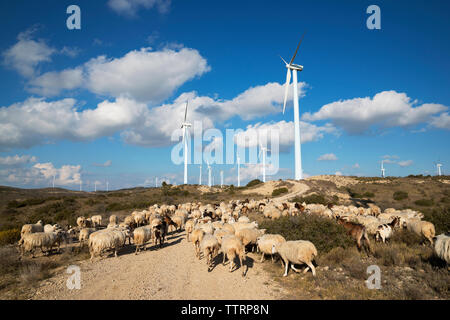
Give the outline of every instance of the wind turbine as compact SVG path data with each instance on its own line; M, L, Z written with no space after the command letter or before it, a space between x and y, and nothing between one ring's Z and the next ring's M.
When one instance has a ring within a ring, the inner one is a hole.
M240 187L240 159L238 155L237 158L237 168L238 166L237 171L238 179L237 186Z
M155 188L159 187L158 186L158 179L159 178L155 177Z
M108 193L109 189L109 181L106 181L106 190Z
M82 180L80 178L80 191L82 191Z
M436 164L438 176L441 176L441 170L442 164L440 163L438 163Z
M385 178L385 169L383 165L384 164L384 160L382 160L381 163L381 174L382 178Z
M187 118L187 115L188 101L186 101L186 104L184 121L181 126L181 127L183 130L184 153L184 184L187 184L188 180L187 175L187 160L188 162L187 153L187 142L186 135L187 131L186 128L188 128L192 126L190 123L186 122Z
M208 161L205 162L207 162L208 174L208 186L211 187L211 180L212 182L211 177L211 167Z
M202 185L202 166L200 163L199 181L199 185Z
M223 170L220 171L221 183L221 188L223 188L224 177L223 174Z
M94 185L95 189L94 187L94 192L96 192L96 189L97 181L95 181Z
M303 35L292 58L288 64L282 57L280 57L286 65L287 71L284 100L283 113L284 115L286 105L290 82L291 76L291 71L292 69L293 79L294 95L293 99L294 107L294 125L295 147L295 180L301 180L303 177L302 173L301 154L300 124L299 121L299 103L297 75L297 71L303 71L303 66L295 64L293 62L297 54L298 50L303 38L304 34Z
M55 174L53 174L53 181L52 186L54 187L52 187L54 190L55 186Z
M266 148L268 147L263 147L261 143L260 146L260 151L259 155L261 158L261 152L263 156L263 181L265 184L266 180L266 164L265 166L266 155L267 151L269 151L271 150Z

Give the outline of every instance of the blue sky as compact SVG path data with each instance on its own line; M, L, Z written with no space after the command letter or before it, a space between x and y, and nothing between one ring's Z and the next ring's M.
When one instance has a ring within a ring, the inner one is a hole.
M95 180L103 190L107 179L111 189L141 185L153 186L155 177L182 184L183 166L172 163L171 152L175 143L170 140L171 133L181 125L186 98L190 101L190 121L203 121L203 127L220 129L278 128L281 136L279 172L267 179L292 178L294 174L292 99L288 102L287 113L281 114L286 69L277 55L290 59L301 35L306 33L295 62L304 66L299 78L303 96L300 101L303 170L306 175L333 174L379 176L380 161L387 158L386 175L435 174L434 161L442 161L444 174L450 154L448 146L450 123L450 78L450 3L438 1L226 1L173 1L158 0L50 1L3 1L0 5L1 36L0 149L0 184L30 188L50 186L55 173L56 185L77 190L81 179L84 190L93 190ZM66 8L73 3L81 8L81 30L68 30ZM366 7L377 4L381 11L381 30L368 30ZM224 170L226 182L236 184L236 165L213 165L215 182L219 182L219 171ZM261 176L261 166L254 164L241 167L242 183ZM189 183L198 183L198 165L189 165ZM204 165L203 182L207 173Z

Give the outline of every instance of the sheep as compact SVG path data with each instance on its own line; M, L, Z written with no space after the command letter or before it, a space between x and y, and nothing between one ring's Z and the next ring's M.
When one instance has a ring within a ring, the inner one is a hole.
M295 241L287 241L272 245L272 254L278 253L281 257L285 265L285 271L283 275L285 278L288 274L288 267L291 262L291 268L296 272L300 271L294 267L294 264L306 264L307 266L303 272L306 273L310 268L314 276L316 275L315 268L312 262L317 256L317 250L312 242L305 240L299 240Z
M80 229L86 227L85 224L86 218L82 216L81 216L79 217L78 217L76 221L77 225Z
M249 223L250 223L250 219L246 216L241 216L240 218L239 216L238 222Z
M124 224L125 224L131 228L134 228L135 224L135 222L134 217L130 215L131 216L126 216L124 220Z
M253 229L258 228L258 223L254 221L250 223L245 223L237 222L233 223L233 226L235 230L235 233L243 229Z
M222 238L227 235L234 235L234 232L231 232L227 230L221 229L217 229L214 231L214 235L217 239L219 243L220 246L222 242Z
M279 243L286 242L285 238L282 236L278 234L264 234L264 235L258 238L256 243L258 249L262 254L260 263L264 262L265 254L270 254L272 259L272 264L274 261L272 251L272 246Z
M245 276L246 272L246 268L244 267L243 260L246 260L245 248L240 240L234 235L230 235L223 237L220 251L223 253L223 266L227 257L230 262L230 267L229 272L233 272L234 260L237 254L239 258L240 262L240 266L243 267L243 271L242 276Z
M189 219L191 220L186 221L184 228L185 228L186 233L186 237L187 241L190 241L189 238L190 235L194 229L195 224L195 220Z
M145 215L139 212L133 212L132 214L134 217L134 222L136 225L138 227L143 224L145 223Z
M389 224L385 224L379 225L376 234L376 241L378 241L381 239L385 244L386 239L389 239L392 235L395 227L399 222L400 219L397 217L395 217Z
M146 248L146 244L152 237L152 227L148 225L147 226L139 227L133 230L133 239L136 246L136 249L135 254L139 254L138 253L143 245L144 249L145 252Z
M434 250L436 254L440 259L444 260L447 264L448 265L450 265L450 234L448 233L446 234L441 234L436 237L434 246Z
M49 232L54 232L62 228L57 224L53 225L47 224L44 227L44 232L48 233Z
M118 223L118 219L116 215L111 215L109 218L109 222L110 224L114 224L117 225Z
M102 220L102 216L100 215L95 215L91 217L91 220L94 228L100 226L101 226Z
M233 225L228 223L224 223L226 224L223 224L222 230L225 230L233 234L235 233L235 229Z
M58 253L60 249L60 243L66 236L65 231L60 230L56 232L49 232L47 233L43 232L25 233L19 241L19 246L21 253L22 258L25 252L31 252L34 259L34 251L36 248L40 248L42 253L45 255L44 248L48 249L48 253L52 252L53 245L58 244Z
M435 236L435 228L433 224L431 222L418 220L415 219L411 219L406 222L406 226L408 230L413 232L420 236L421 236L425 237L433 246L433 239Z
M266 229L260 229L262 230L255 229L251 228L253 229L242 229L235 233L235 234L242 242L244 246L244 251L247 245L252 245L252 252L253 252L258 238L264 235Z
M200 257L200 244L205 234L203 230L201 229L194 229L191 235L191 239L194 245L195 253L198 258Z
M97 230L94 228L84 228L80 230L79 239L79 247L82 248L85 241L88 241L90 234L94 233Z
M35 224L26 224L22 226L21 232L21 236L23 236L25 234L29 233L44 232L44 225L41 219Z
M199 224L198 227L204 231L204 233L209 234L213 234L214 232L214 228L211 223L207 223L203 224Z
M118 229L106 229L97 231L91 234L89 238L89 249L91 256L90 260L93 261L94 256L98 255L101 256L102 252L108 250L114 250L115 257L117 257L117 253L119 248L123 246L129 233L127 229Z
M185 220L184 216L185 215L181 216L176 215L172 217L172 221L176 224L177 227L175 228L179 231L181 231L185 226Z
M203 252L203 256L206 258L206 262L208 267L208 271L209 271L213 261L214 257L217 256L219 249L219 243L216 237L210 234L205 234L200 244L201 251Z

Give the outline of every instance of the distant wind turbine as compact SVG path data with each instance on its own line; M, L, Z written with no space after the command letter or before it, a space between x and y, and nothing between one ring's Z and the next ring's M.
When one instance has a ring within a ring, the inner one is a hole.
M221 181L221 188L223 188L223 184L224 180L223 170L220 171Z
M82 191L82 180L80 180L80 191Z
M207 162L208 174L208 186L210 187L212 186L211 182L212 184L211 175L211 167L208 161L205 162Z
M109 189L109 183L110 182L106 181L106 190L108 193Z
M437 168L437 172L438 176L441 176L441 167L444 166L440 163L437 163L436 166Z
M187 122L187 116L188 102L186 102L185 112L184 121L181 126L181 127L183 130L184 154L184 184L188 184L188 180L187 175L188 175L187 170L188 152L187 139L186 135L187 133L187 128L191 127L191 124Z
M96 192L96 189L97 181L95 181L94 186L94 192Z
M202 166L200 163L199 181L199 185L202 185Z
M263 147L261 143L260 145L260 152L259 157L260 155L260 158L262 153L263 165L263 169L262 167L263 175L263 182L266 182L266 163L265 165L266 155L267 151L269 151L271 150L266 148L268 147Z
M238 177L237 186L240 187L240 159L238 155L237 158L237 173Z
M304 35L304 33L292 58L288 64L281 56L281 58L287 67L287 73L285 87L284 103L283 110L284 115L286 105L290 82L291 76L291 71L292 69L293 76L294 98L293 96L294 110L294 125L295 147L295 180L299 180L303 179L302 171L301 154L301 138L300 133L299 110L299 101L297 75L297 71L303 71L303 66L295 64L293 62L296 56Z
M382 160L381 163L381 174L382 178L385 178L385 169L383 163L384 165L384 160Z
M55 187L55 174L53 174L53 183L52 184L54 190Z

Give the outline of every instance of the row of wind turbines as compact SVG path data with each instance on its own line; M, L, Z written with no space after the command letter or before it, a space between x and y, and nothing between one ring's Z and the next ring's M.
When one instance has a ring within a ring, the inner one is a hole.
M280 56L287 69L283 108L283 114L284 114L286 106L292 71L293 85L294 120L295 154L295 180L302 180L303 178L301 156L301 146L300 123L299 101L297 72L303 70L303 66L293 63L298 51L304 36L304 33L289 63L288 63ZM184 174L184 184L188 184L188 173L187 166L188 158L187 129L193 125L187 121L188 102L186 102L184 120L181 125L183 132ZM259 143L260 148L259 157L262 155L262 174L263 182L266 182L266 159L268 148ZM237 156L237 186L240 187L240 158ZM212 187L211 176L211 166L207 161L208 173L208 186ZM202 166L200 166L199 186L202 182L201 176L202 174ZM223 171L221 171L221 186L223 186Z
M436 165L437 173L438 176L440 176L442 175L441 168L443 165L440 163L435 163L437 162L433 163ZM386 177L385 172L384 164L384 160L382 160L381 163L381 177L384 178Z

